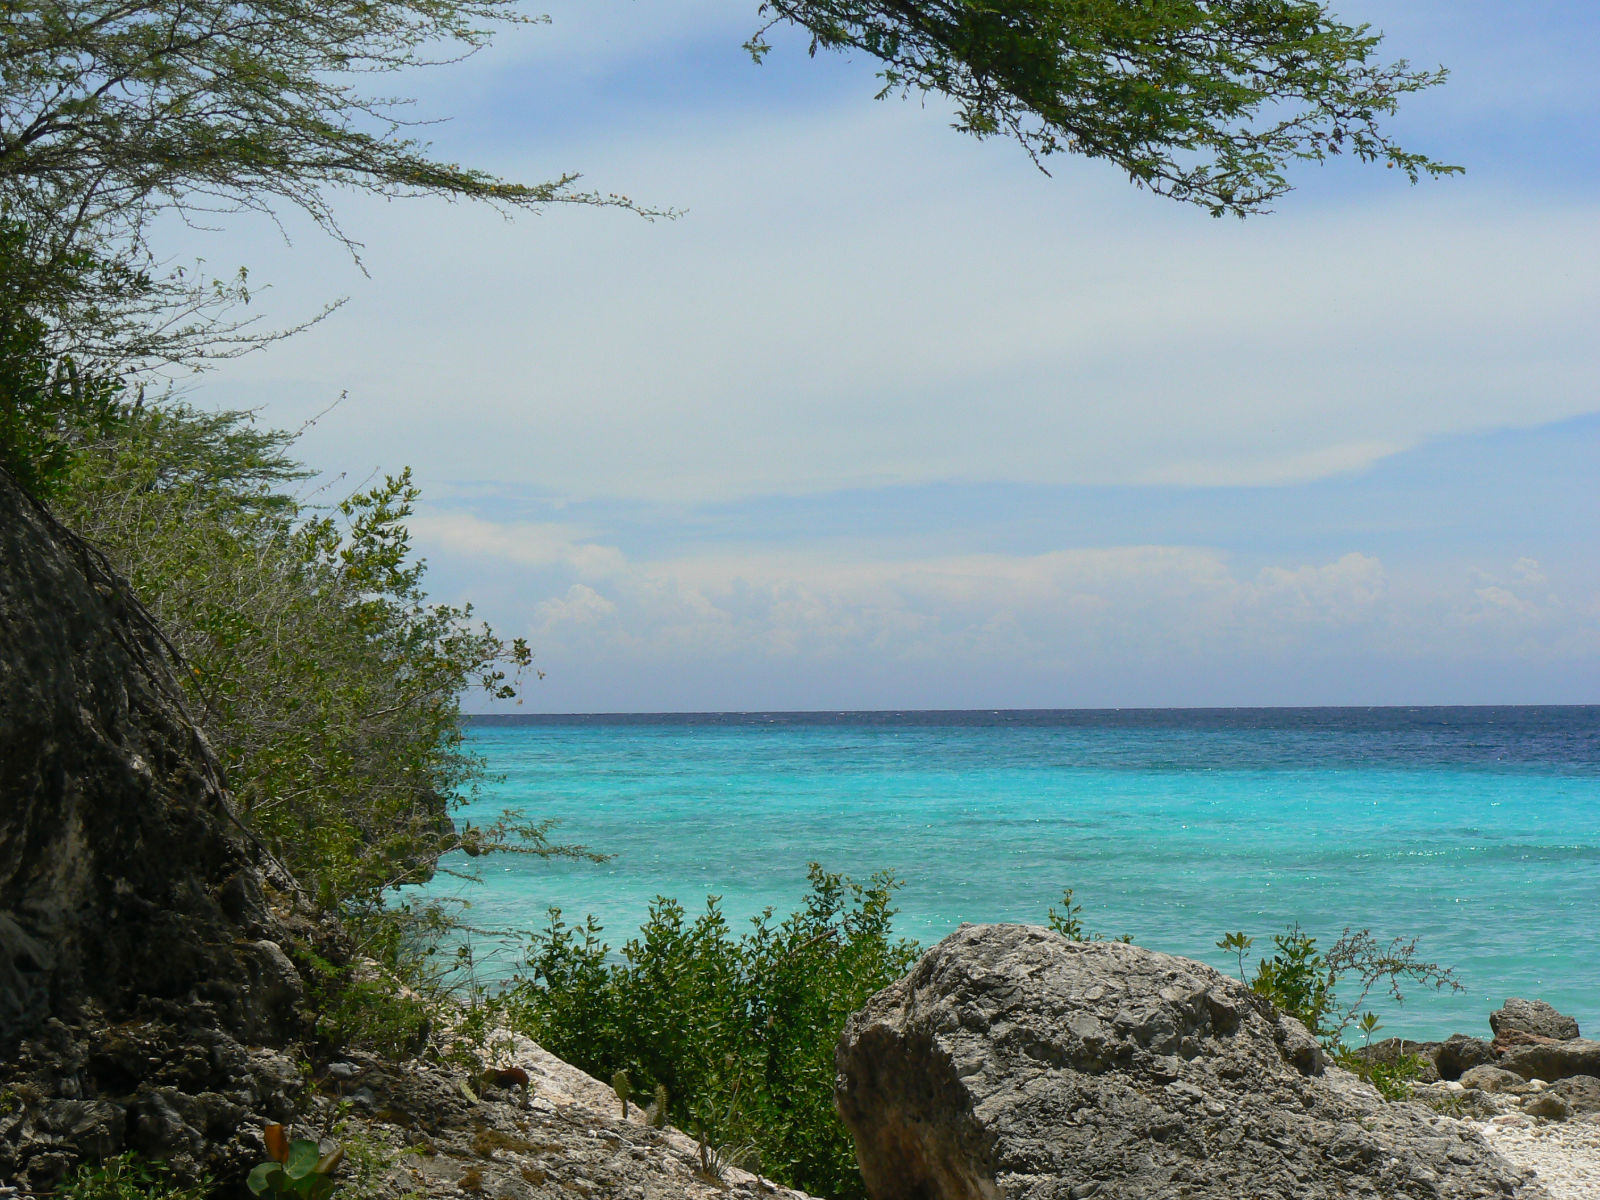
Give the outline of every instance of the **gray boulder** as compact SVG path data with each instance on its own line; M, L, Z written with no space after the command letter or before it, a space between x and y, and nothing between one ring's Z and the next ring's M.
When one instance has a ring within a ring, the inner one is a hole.
M1527 1091L1527 1082L1521 1075L1490 1065L1479 1065L1463 1073L1459 1081L1464 1087L1493 1093Z
M1553 1094L1560 1096L1568 1105L1573 1113L1579 1115L1600 1113L1600 1079L1592 1076L1573 1076L1551 1084L1549 1091Z
M1474 1067L1496 1063L1496 1055L1490 1043L1464 1034L1455 1034L1433 1048L1432 1058L1440 1078L1451 1081L1460 1079L1463 1074Z
M849 1020L836 1050L838 1109L854 1137L867 1190L877 1200L1321 1200L1354 1197L1389 1200L1529 1200L1547 1195L1530 1178L1494 1153L1472 1129L1413 1104L1389 1104L1354 1076L1325 1064L1310 1034L1240 983L1200 963L1123 944L1074 942L1046 929L1013 925L964 926L924 955L910 975L881 992Z
M1575 1076L1600 1076L1600 1041L1576 1038L1512 1048L1498 1060L1498 1065L1527 1079L1539 1079L1549 1083Z
M1513 1031L1560 1040L1579 1038L1579 1025L1575 1019L1560 1012L1544 1001L1510 998L1502 1008L1490 1014L1489 1022L1497 1038Z

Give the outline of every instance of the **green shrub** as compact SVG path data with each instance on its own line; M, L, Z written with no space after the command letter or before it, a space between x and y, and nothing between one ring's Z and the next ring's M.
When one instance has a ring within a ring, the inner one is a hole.
M864 1195L851 1141L833 1110L834 1046L848 1015L911 967L919 947L891 936L893 878L881 873L862 885L811 864L805 907L779 922L768 909L743 936L733 936L714 896L694 920L673 900L658 897L640 934L613 956L592 918L576 927L565 924L558 909L528 950L528 977L514 984L504 999L512 1022L553 1052L602 1079L626 1072L630 1094L656 1093L658 1109L670 1104L670 1119L702 1140L708 1170L725 1161L748 1165L781 1182L844 1200Z
M169 1165L158 1160L147 1160L132 1152L127 1152L96 1164L82 1163L74 1173L54 1194L54 1200L206 1200L213 1187L208 1179L188 1186L177 1182Z
M527 647L473 623L471 609L431 603L423 589L424 565L412 552L406 522L419 494L405 471L323 510L306 506L290 490L307 473L288 456L292 436L254 428L247 413L201 413L170 403L133 413L116 434L82 452L58 505L67 521L104 548L156 617L185 661L197 717L212 738L247 822L326 908L375 907L386 889L427 876L440 854L462 845L447 812L481 777L481 765L462 745L460 698L469 687L508 696L531 658Z
M1331 1051L1337 1051L1352 1024L1369 1036L1378 1026L1376 1015L1362 1011L1373 990L1381 984L1396 1003L1403 1003L1403 981L1439 990L1462 988L1451 969L1419 957L1416 939L1397 938L1382 946L1368 929L1345 928L1325 954L1297 923L1272 939L1276 954L1258 960L1254 978L1248 980L1251 988L1271 1001L1281 1011L1301 1021ZM1255 940L1242 932L1232 932L1216 943L1218 948L1236 955L1242 980L1246 977L1245 957ZM1338 1001L1337 988L1348 981L1358 988L1355 1000L1347 1005Z

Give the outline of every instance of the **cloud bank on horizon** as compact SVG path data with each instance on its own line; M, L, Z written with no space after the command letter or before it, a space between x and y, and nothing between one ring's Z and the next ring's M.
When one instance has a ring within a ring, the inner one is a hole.
M1105 167L1061 158L1044 179L1010 145L959 138L934 106L871 102L871 68L785 44L759 69L739 52L755 11L707 0L566 2L483 57L419 80L420 115L455 114L434 139L451 156L526 179L582 168L590 185L686 210L677 221L648 223L611 211L560 210L514 223L458 206L356 203L344 211L371 278L326 244L249 225L182 243L273 281L266 312L285 322L342 293L350 303L315 329L206 377L193 396L292 426L350 392L305 438L310 461L354 475L411 462L432 499L415 527L442 596L471 597L504 632L530 634L550 675L526 701L541 710L1167 704L1600 701L1600 582L1594 481L1600 464L1600 164L1595 76L1600 14L1585 5L1347 1L1339 14L1387 29L1392 53L1453 66L1455 79L1402 112L1407 140L1470 168L1467 177L1409 188L1388 173L1347 163L1305 169L1273 217L1224 223L1137 192Z

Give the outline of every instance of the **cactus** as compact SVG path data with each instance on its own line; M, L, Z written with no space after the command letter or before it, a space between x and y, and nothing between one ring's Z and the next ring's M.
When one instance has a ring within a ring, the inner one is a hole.
M654 1102L649 1113L649 1123L657 1128L665 1128L667 1123L668 1103L669 1098L666 1086L661 1083L657 1083L654 1094Z

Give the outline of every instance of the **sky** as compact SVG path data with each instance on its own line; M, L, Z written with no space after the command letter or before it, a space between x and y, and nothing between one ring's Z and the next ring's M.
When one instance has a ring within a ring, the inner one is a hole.
M759 67L740 48L757 26L754 0L563 0L474 59L400 79L439 155L528 182L581 171L584 185L679 214L670 220L567 205L512 219L468 205L339 196L335 205L362 261L293 214L166 232L173 258L250 268L263 321L289 325L342 298L343 306L308 331L182 384L194 404L256 409L265 423L305 430L299 452L344 488L410 464L425 494L412 527L438 600L469 601L506 636L528 636L544 674L520 701L525 712L1600 702L1600 55L1600 10L1591 1L1339 0L1339 16L1384 30L1389 55L1453 70L1446 86L1409 100L1392 126L1404 144L1466 167L1465 175L1410 187L1395 173L1343 161L1300 168L1272 215L1225 221L1134 189L1112 166L1061 157L1042 175L1013 144L959 136L938 102L877 100L872 61L807 53L804 40L784 35Z

